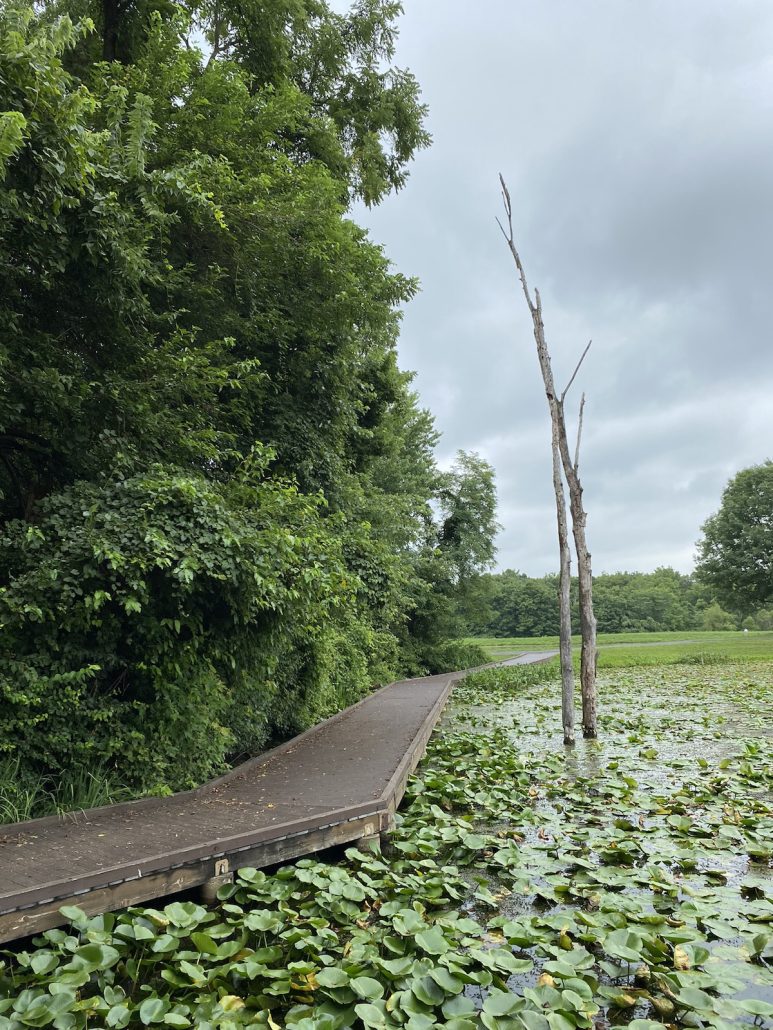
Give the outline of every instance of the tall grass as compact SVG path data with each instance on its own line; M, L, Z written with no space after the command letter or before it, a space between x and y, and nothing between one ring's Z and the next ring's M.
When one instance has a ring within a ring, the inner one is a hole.
M547 662L530 665L502 667L481 670L470 674L456 687L454 695L457 701L462 703L483 692L489 700L505 700L517 691L534 685L556 681L560 675L560 666L557 658Z
M7 823L22 821L48 810L53 803L53 799L46 789L45 780L42 776L36 776L22 770L19 760L7 758L0 762L0 822Z
M116 782L109 770L99 769L93 771L77 770L56 779L32 772L22 766L18 758L0 760L0 824L6 824L53 814L62 814L126 800L137 795L126 786Z

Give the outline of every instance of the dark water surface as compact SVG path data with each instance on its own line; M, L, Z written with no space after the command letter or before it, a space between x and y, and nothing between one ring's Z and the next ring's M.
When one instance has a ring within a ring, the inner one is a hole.
M442 734L479 733L482 747L502 732L536 776L534 795L511 826L480 810L477 829L519 836L519 868L499 881L489 878L488 888L499 900L497 909L473 903L470 912L481 921L515 920L544 932L546 919L555 930L565 921L576 943L576 913L611 912L637 932L643 916L667 913L671 919L683 921L709 953L696 972L698 986L723 999L773 1001L773 792L773 667L773 663L706 667L675 666L619 670L599 677L600 738L564 748L561 738L558 682L511 691L505 686L482 689L461 685L441 725ZM751 1024L773 1027L771 1017L731 1012L709 1015L679 1009L679 1025L720 1026ZM623 1011L608 1003L594 1020L598 1028L635 1018L658 1018L644 999ZM510 981L514 991L534 986L550 956L538 945L524 949L536 964L533 972ZM752 961L752 939L770 936L770 959ZM622 984L598 969L599 985Z

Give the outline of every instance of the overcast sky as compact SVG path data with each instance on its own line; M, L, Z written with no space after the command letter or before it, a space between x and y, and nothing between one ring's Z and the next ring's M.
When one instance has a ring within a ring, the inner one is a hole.
M496 468L500 505L499 566L538 575L557 569L548 419L528 313L494 217L501 212L496 173L503 172L512 193L516 239L532 285L540 286L557 384L565 384L588 338L594 341L572 397L574 409L584 388L587 396L581 463L594 571L647 570L667 564L689 572L702 521L718 506L724 484L737 470L773 456L773 318L773 2L764 0L481 0L405 0L396 64L413 70L421 84L435 144L416 159L408 186L372 212L357 212L400 271L420 277L423 292L405 311L400 364L417 372L416 387L442 433L440 459L446 464L458 448L480 452Z

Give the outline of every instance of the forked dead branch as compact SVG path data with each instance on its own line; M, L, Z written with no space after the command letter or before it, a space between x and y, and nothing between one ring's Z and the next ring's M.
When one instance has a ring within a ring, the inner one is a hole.
M581 399L574 459L570 453L565 420L565 399L592 344L587 344L564 390L559 396L555 388L551 360L545 337L541 298L538 289L530 290L523 265L514 240L511 198L504 179L500 176L505 222L497 221L515 263L524 296L530 311L539 362L550 413L552 432L553 478L557 517L560 558L560 645L562 676L562 715L565 743L573 743L573 676L571 656L571 628L569 594L570 572L564 477L569 490L570 508L578 571L581 640L581 683L583 735L587 738L597 737L596 644L596 621L593 609L591 555L587 547L586 528L587 517L582 500L583 491L579 473L579 458L585 400L584 392Z

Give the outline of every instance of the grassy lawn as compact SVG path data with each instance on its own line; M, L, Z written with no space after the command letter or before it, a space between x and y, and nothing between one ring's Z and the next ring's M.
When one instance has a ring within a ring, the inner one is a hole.
M737 661L761 661L773 659L773 632L754 632L724 631L716 632L694 631L681 631L669 633L637 633L599 634L599 670L637 666L686 663L695 664L715 664L730 660ZM524 651L558 649L558 637L515 638L470 638L483 647L493 660L505 659ZM579 661L580 637L574 636L575 663Z

